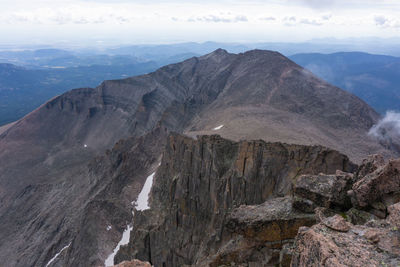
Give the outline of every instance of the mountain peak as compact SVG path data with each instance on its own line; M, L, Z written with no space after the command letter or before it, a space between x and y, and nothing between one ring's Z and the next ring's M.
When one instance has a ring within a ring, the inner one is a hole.
M211 54L220 55L224 55L229 54L227 51L227 50L220 48L218 48L218 49L211 53Z
M202 57L202 58L207 59L217 59L218 61L223 59L227 57L228 56L233 55L226 51L225 49L220 48L216 50Z

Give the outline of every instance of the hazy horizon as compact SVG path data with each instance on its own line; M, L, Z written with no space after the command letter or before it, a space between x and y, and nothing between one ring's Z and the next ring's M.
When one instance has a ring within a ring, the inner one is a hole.
M256 0L243 2L238 0L204 1L154 0L150 1L106 0L61 0L57 1L43 0L34 1L22 0L1 0L0 5L0 33L2 37L0 45L45 45L94 46L136 44L163 44L212 41L219 42L255 43L266 42L304 42L317 39L332 38L340 39L353 38L368 38L372 36L380 39L398 38L400 29L400 2L392 0L377 1L371 0L330 1L302 0L297 1L281 0L266 1Z

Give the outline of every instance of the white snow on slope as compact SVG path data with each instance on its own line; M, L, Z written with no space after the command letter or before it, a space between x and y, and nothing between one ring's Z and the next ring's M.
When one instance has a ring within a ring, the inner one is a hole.
M142 211L150 208L148 202L149 198L149 194L151 189L155 172L148 176L142 189L136 201L133 201L132 204L136 204L135 209L138 210ZM105 261L105 265L106 267L115 265L114 264L114 258L117 253L122 245L125 245L129 243L130 233L133 228L133 227L128 225L126 230L124 232L121 240L118 244L114 250L112 254L111 253Z
M126 229L125 229L123 233L122 238L114 250L113 253L111 253L105 261L105 265L106 267L115 265L114 264L114 258L117 253L122 245L125 245L129 243L130 235L130 233L133 228L132 226L128 225Z
M64 247L51 259L50 260L46 265L45 267L51 266L50 265L54 260L55 262L55 260L63 251L69 247L71 243L68 244L68 245Z
M151 175L147 177L146 181L137 199L135 209L141 211L146 210L150 208L149 205L148 201L149 199L149 195L153 182L153 180L155 173L152 173Z
M212 129L215 130L219 130L223 127L225 126L223 125L219 125L221 126L218 126Z

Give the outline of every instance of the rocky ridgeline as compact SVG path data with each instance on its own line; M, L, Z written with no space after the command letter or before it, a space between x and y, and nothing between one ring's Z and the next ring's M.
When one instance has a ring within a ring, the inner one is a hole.
M385 164L384 159L378 155L370 156L358 167L351 163L347 157L335 151L318 146L314 147L257 141L233 142L217 136L201 136L196 140L174 134L169 137L161 165L156 174L152 190L151 210L136 214L129 244L120 250L116 258L117 262L128 261L136 258L156 266L355 266L400 266L400 160L392 160Z
M121 248L115 259L119 262L137 259L149 262L155 266L217 266L234 264L238 266L265 266L277 264L289 265L292 252L291 248L300 226L313 226L316 222L315 214L295 208L296 199L292 197L293 193L293 184L304 174L317 175L322 172L334 177L337 170L341 171L340 176L347 179L344 172L351 173L357 171L357 166L351 163L347 157L335 151L319 146L290 145L279 143L267 143L263 141L249 141L233 142L217 135L201 136L196 140L172 133L168 139L162 162L156 173L151 194L151 209L143 212L136 212L129 244ZM336 191L331 193L336 197Z
M297 207L306 212L311 210L315 206L315 212L318 223L310 228L305 226L300 228L292 252L292 267L311 266L400 266L400 159L392 160L385 164L383 158L378 155L374 155L365 160L354 175L340 172L335 176L322 175L314 176L309 175L300 177L294 187L294 192L301 197L295 200Z

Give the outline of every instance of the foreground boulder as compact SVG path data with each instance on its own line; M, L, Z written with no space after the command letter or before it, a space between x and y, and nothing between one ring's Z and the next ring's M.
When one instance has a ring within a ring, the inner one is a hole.
M383 167L385 165L385 161L383 156L379 154L372 154L374 155L369 155L367 158L363 160L356 174L357 177L362 178L368 174L372 173L373 172L379 168Z
M400 202L400 159L388 161L390 162L382 167L378 168L373 172L365 176L353 185L352 190L348 193L352 198L352 204L357 207L364 208L373 208L377 210L381 210L390 205L395 203Z
M329 175L303 175L298 179L294 190L297 197L301 197L315 205L320 206L314 209L316 219L320 222L310 228L306 227L300 228L292 252L291 267L344 266L400 266L400 164L400 160L391 160L385 166L382 156L374 155L364 160L353 178L351 174L347 176ZM301 207L305 206L306 201L301 202L295 199L295 204ZM347 210L342 210L349 206L349 196L353 207ZM353 188L345 195L345 190L349 187ZM334 210L335 206L341 207L342 211ZM306 207L311 208L310 204Z
M295 204L299 209L306 204L304 200L300 199L306 199L313 202L308 204L328 208L337 208L342 209L350 207L351 204L350 199L347 195L347 191L352 188L353 180L353 174L340 171L337 171L335 175L327 175L323 174L315 175L301 175L296 181L294 188L294 194L301 198L296 200Z
M146 262L143 262L135 259L136 260L128 261L124 261L116 265L113 266L115 267L151 267L150 263Z
M279 247L283 240L294 239L300 226L310 226L315 224L315 216L312 214L307 214L296 211L292 206L292 198L276 198L267 201L263 204L250 206L243 205L233 210L229 217L228 216L226 227L232 232L240 234L247 238L254 239L258 241L267 242L267 247L269 245Z
M216 254L209 257L200 264L202 266L224 266L233 263L240 266L271 266L279 263L283 266L289 266L290 261L290 257L286 257L286 250L281 248L292 244L300 226L312 226L315 222L315 216L312 214L304 214L292 208L292 198L286 197L268 200L262 204L258 205L243 205L233 210L231 214L227 217L226 227L232 234L229 241L218 250Z
M309 228L305 227L300 228L296 240L292 258L291 267L317 267L321 266L330 267L361 266L391 266L396 267L400 265L400 231L391 224L385 221L372 221L366 225L353 225L337 218L328 218L331 224L329 227L326 222L322 222Z
M400 203L397 203L388 207L389 216L387 218L388 222L395 226L395 227L400 228Z

